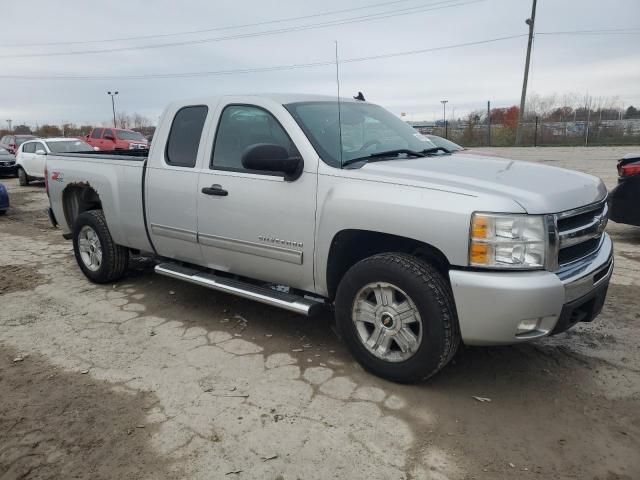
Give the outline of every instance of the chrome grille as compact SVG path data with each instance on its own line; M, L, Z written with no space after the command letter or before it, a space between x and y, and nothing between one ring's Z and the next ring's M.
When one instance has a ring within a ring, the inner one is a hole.
M558 267L563 266L579 260L598 250L608 218L608 208L606 199L600 202L573 210L560 213L555 215L558 235Z

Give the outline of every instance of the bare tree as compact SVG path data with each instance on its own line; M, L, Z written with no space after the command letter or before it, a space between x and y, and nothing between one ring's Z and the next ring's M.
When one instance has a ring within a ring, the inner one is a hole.
M150 126L152 121L148 118L136 112L136 113L133 114L133 128L136 129L143 129Z

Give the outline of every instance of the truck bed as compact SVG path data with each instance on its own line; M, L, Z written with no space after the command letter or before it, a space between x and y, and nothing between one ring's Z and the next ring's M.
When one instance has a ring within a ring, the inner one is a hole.
M67 221L63 205L64 192L73 190L75 186L82 187L91 187L98 195L114 241L120 245L144 251L152 251L145 227L144 196L144 180L148 150L115 150L113 151L94 151L49 155L47 159L48 181L52 210L64 234L70 233L73 227Z

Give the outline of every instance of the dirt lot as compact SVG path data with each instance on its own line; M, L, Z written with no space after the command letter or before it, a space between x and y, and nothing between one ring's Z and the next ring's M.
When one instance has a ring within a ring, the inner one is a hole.
M332 332L330 316L308 319L152 274L152 261L137 259L127 279L115 285L99 286L88 283L76 266L70 244L49 226L43 210L47 200L42 185L19 187L14 179L7 179L13 208L0 221L0 479L134 478L245 479L522 479L640 479L640 228L611 224L608 229L616 244L616 268L604 313L592 324L581 325L567 333L526 346L462 349L451 365L426 385L395 386L361 371ZM612 188L615 184L615 160L631 148L494 149L500 155L539 161L597 174ZM489 397L491 402L477 402L472 396Z

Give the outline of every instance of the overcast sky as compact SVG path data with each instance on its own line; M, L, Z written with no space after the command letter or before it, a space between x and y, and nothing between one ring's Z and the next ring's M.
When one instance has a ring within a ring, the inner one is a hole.
M11 79L7 75L32 77L73 76L119 76L233 70L331 61L334 57L334 40L338 41L340 58L349 59L468 43L528 33L524 21L530 14L532 0L405 0L325 0L317 3L294 0L249 0L233 2L202 0L115 0L100 3L83 0L65 0L63 10L60 3L47 0L4 1L0 57L0 121L11 118L14 125L22 123L99 123L111 117L111 104L106 90L118 90L116 109L144 114L155 121L169 100L224 93L295 92L336 94L335 67L330 65L292 70L183 78L70 80L52 79ZM363 91L368 100L379 103L396 113L405 112L414 120L441 118L440 99L448 99L447 111L458 116L475 109L485 108L488 99L496 106L508 106L519 102L527 40L526 36L484 44L340 65L341 88L344 95ZM538 35L535 40L529 91L543 94L575 92L619 97L621 105L640 104L640 0L538 0L536 32L636 28L635 34L595 35ZM60 56L64 52L125 48L242 35L374 15L387 17L333 26L170 47ZM91 43L37 46L33 44L88 41L209 30L204 33ZM346 12L235 29L220 28L371 6Z

